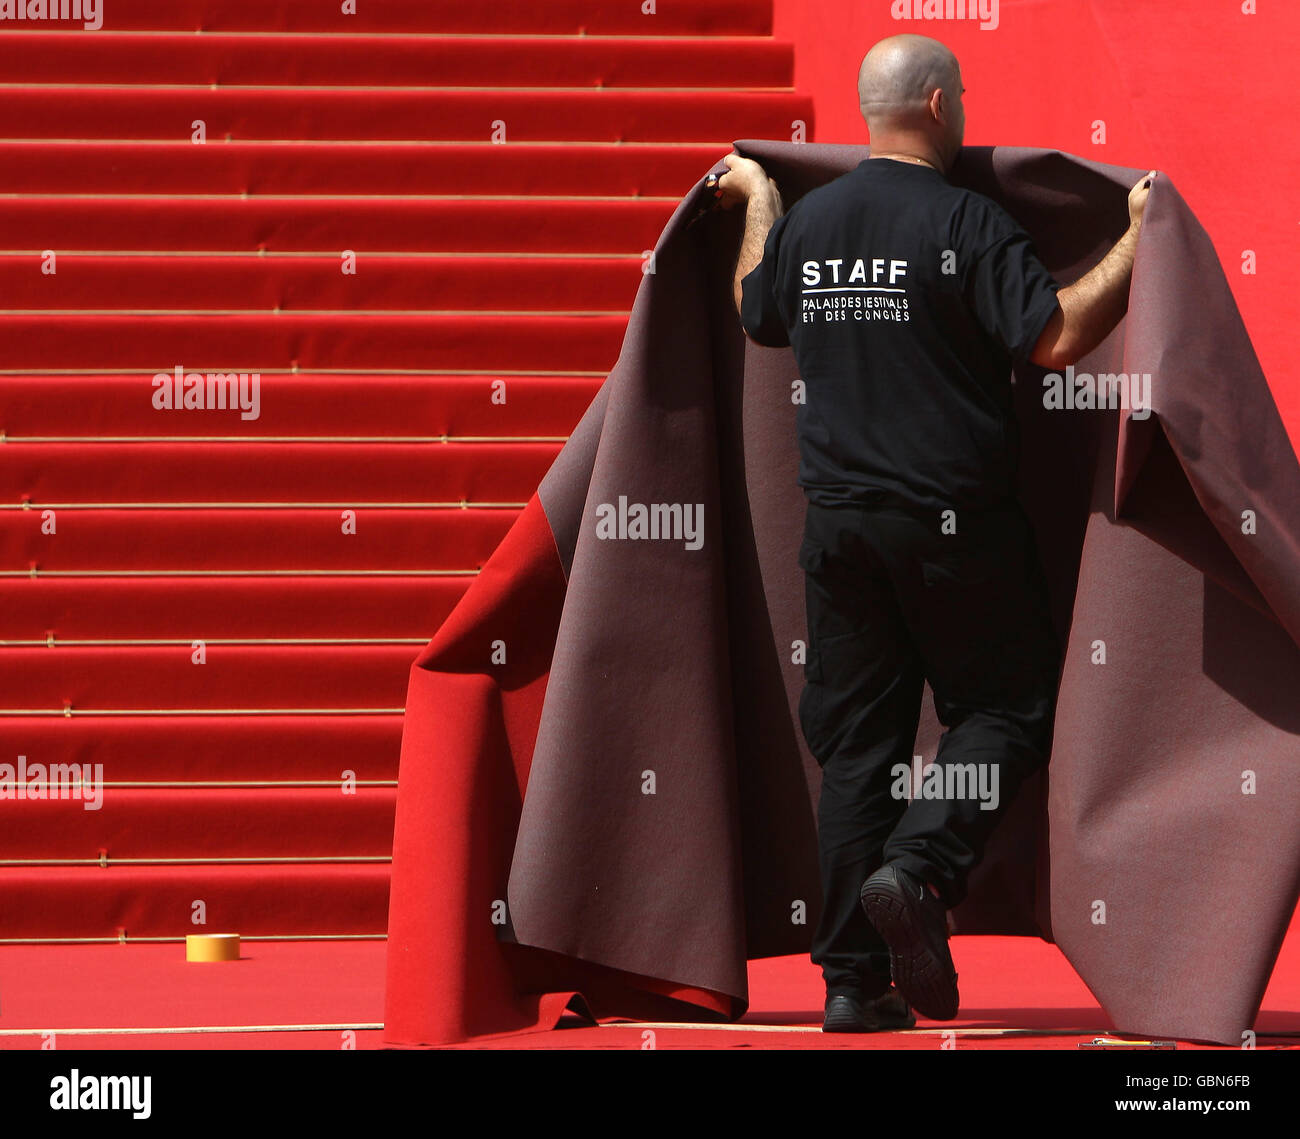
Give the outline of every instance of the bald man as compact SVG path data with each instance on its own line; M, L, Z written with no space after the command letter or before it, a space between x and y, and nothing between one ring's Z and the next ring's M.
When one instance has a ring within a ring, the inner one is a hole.
M857 1032L912 1026L912 1008L938 1021L956 1018L960 995L948 945L947 910L961 902L996 820L1049 749L1060 655L1030 522L1016 498L1017 427L1012 405L1011 370L1027 361L1060 371L1099 345L1125 313L1135 249L1153 171L1129 194L1129 229L1098 266L1069 288L1058 288L1022 228L997 203L946 181L964 137L963 82L957 58L935 39L904 34L872 46L860 67L859 101L870 132L871 157L834 182L809 192L784 216L780 193L758 163L730 154L720 184L724 205L746 203L745 228L734 280L735 303L747 336L763 346L791 346L807 392L798 410L799 482L808 500L800 563L804 570L809 644L798 719L823 776L818 812L823 909L811 952L827 984L824 1031ZM925 680L945 732L921 795L911 762Z

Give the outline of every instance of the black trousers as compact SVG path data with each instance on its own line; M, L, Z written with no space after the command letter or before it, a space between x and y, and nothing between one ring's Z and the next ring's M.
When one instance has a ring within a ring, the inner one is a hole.
M994 509L954 511L946 529L941 511L808 505L800 562L805 574L808 644L799 714L803 736L824 774L817 818L824 908L813 942L812 961L822 967L828 993L855 992L870 998L889 986L889 952L859 906L862 881L885 863L896 862L936 887L949 909L964 899L969 872L979 861L996 822L1028 775L1045 762L1049 753L1059 664L1059 649L1031 524L1017 502ZM939 720L945 728L933 766L924 770L912 759L925 680L930 682Z

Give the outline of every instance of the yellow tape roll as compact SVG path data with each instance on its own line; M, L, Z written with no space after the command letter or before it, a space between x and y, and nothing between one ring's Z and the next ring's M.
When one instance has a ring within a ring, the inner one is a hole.
M240 939L238 934L186 935L186 961L191 962L212 962L235 961L240 958Z

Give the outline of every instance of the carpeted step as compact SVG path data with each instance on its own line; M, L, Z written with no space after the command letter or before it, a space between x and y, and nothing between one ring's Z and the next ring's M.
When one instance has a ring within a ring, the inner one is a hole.
M38 573L82 574L141 571L153 573L303 571L351 572L420 570L473 571L484 563L512 525L519 511L508 509L369 509L360 505L345 518L343 510L262 509L110 510L56 509L57 533L50 534L44 510L0 512L0 567L11 572L37 567ZM207 635L218 635L219 625Z
M391 852L396 790L392 787L356 786L343 778L336 788L141 788L122 785L115 771L94 772L50 768L28 755L22 770L30 774L23 799L6 802L6 826L0 829L0 865L18 860L117 859L372 857L387 858Z
M0 102L0 139L191 140L199 121L210 144L232 140L385 140L496 141L503 136L508 143L717 143L747 133L756 137L787 137L792 132L792 120L809 121L812 101L783 92L581 90L385 90L253 88L215 89L186 86L86 87L61 85L12 88Z
M93 376L41 375L0 376L0 430L9 443L41 438L148 436L205 437L232 433L240 438L276 437L288 442L314 436L339 442L361 439L472 439L483 440L565 438L582 417L605 377L414 375L407 376L286 374L261 374L259 416L254 420L198 415L163 416L153 405L154 376L137 374Z
M75 712L66 716L0 716L0 763L15 764L17 755L26 755L31 762L103 764L104 778L119 781L215 781L219 782L338 781L349 770L361 781L390 781L397 778L402 723L400 715L352 714L310 715L85 715Z
M273 0L251 5L245 0L115 0L104 9L103 31L255 32L259 33L302 32L414 34L483 33L495 35L672 35L676 34L767 35L771 33L772 5L751 0L691 0L690 4L659 3L652 14L643 13L641 0L620 4L602 0L499 0L491 6L465 5L457 0L383 0L382 4L361 0L345 12L342 0ZM15 30L48 27L43 21L13 24ZM78 25L65 21L70 30Z
M339 194L362 195L445 194L612 196L665 196L679 198L730 150L730 138L721 137L713 143L605 143L589 144L421 142L396 143L302 142L101 142L32 140L0 142L0 167L6 171L6 192L22 194Z
M0 446L0 484L11 503L29 500L35 506L83 503L319 503L363 510L367 504L438 503L526 503L561 447L555 443L411 444L330 443L325 444L203 443L8 444ZM238 412L211 412L212 417L234 417L231 426L239 424ZM157 519L159 524L173 525L176 517L170 513ZM30 512L34 530L41 522L34 512Z
M412 654L432 635L463 594L476 573L437 576L422 572L407 576L389 573L365 576L111 577L0 577L0 610L5 616L0 646L53 640L59 644L108 639L173 639L187 643L200 629L209 638L417 639Z
M55 274L42 273L31 256L0 255L0 293L5 311L120 310L175 311L430 311L629 312L644 275L641 257L481 257L401 258L360 255L351 266L337 254L330 257L265 258L256 255L212 257L183 256L97 257L65 254L57 258Z
M154 375L182 365L187 371L252 372L268 369L367 371L375 370L442 371L608 372L617 358L626 324L626 315L383 313L329 312L325 313L232 314L223 316L34 314L0 315L0 355L9 370L132 370Z
M152 194L146 186L130 197L72 193L49 196L38 193L8 197L0 214L0 249L29 253L33 273L42 273L46 251L215 251L330 254L352 249L359 254L405 253L438 254L552 253L636 256L653 247L678 201L677 195L562 198L531 195L523 202L508 183L494 187L495 198L412 197L421 187L379 197L353 197L314 193L309 196L211 194L171 197Z
M5 75L8 83L240 85L470 87L497 89L516 87L789 88L793 81L793 53L791 45L746 35L733 38L641 35L630 38L592 36L426 35L411 37L346 33L250 36L213 33L145 34L120 31L110 36L73 32L27 32L21 50L6 60Z
M2 868L0 875L0 938L116 938L124 931L128 937L175 937L197 932L237 932L244 936L303 936L333 934L385 934L389 868L388 863L290 864ZM191 919L199 900L206 906L206 925L194 925Z
M215 645L205 647L206 663L195 663L191 647L0 648L7 681L0 698L0 709L6 712L59 710L68 705L88 712L145 710L304 710L338 708L364 711L387 710L403 707L409 670L418 649L403 645L274 646ZM484 670L491 667L492 644L483 645Z

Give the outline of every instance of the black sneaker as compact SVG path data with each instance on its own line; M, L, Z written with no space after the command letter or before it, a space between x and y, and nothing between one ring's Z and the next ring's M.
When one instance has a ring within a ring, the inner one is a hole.
M851 995L833 995L826 999L823 1033L862 1033L913 1028L916 1022L915 1016L896 989L892 988L880 997L867 1000Z
M959 1006L957 976L949 950L945 906L919 877L893 863L870 875L861 889L861 901L868 918L889 947L892 981L908 1004L927 1017L942 1021L956 1019Z

